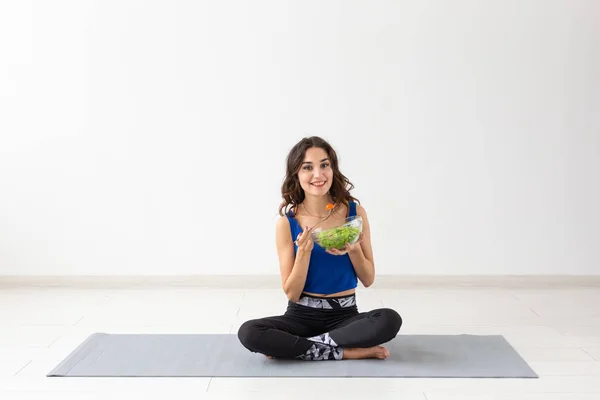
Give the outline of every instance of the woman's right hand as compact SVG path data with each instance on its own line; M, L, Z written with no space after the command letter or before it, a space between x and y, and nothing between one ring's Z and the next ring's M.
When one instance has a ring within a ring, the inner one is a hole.
M314 243L311 232L307 226L304 231L299 234L296 240L296 244L298 247L298 251L307 252L311 252L312 248L313 250Z

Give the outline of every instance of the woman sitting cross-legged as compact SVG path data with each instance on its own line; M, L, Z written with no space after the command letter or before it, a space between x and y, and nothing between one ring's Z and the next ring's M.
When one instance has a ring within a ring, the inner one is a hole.
M271 316L247 321L239 328L238 337L243 346L252 352L260 353L273 358L308 360L332 360L374 358L384 359L389 356L388 350L381 345L393 339L400 330L402 319L395 310L388 308L375 309L367 312L358 312L355 290L359 279L366 288L373 283L375 275L369 224L365 210L350 194L347 186L354 187L339 170L336 152L327 142L317 136L303 139L293 147L287 158L287 173L282 189L283 202L279 211L281 216L276 225L276 241L283 289L289 299L287 309L283 315ZM324 229L342 225L348 217L359 215L363 221L363 229L358 241L352 245L347 243L344 251L326 250L313 241L309 226L314 226L326 216L326 207L329 203L334 205L331 215L318 226ZM290 205L291 210L282 213Z

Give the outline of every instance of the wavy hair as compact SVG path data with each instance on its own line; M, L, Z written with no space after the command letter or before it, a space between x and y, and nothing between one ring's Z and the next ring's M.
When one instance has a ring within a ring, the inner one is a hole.
M286 158L286 174L281 188L281 192L283 200L279 208L279 215L284 216L291 209L296 209L305 198L305 194L299 182L298 173L308 149L314 147L322 148L328 155L333 173L333 181L329 193L335 203L342 203L349 207L349 201L355 201L360 204L359 200L353 197L350 192L355 186L340 172L338 158L336 152L328 142L317 136L305 137L293 146Z

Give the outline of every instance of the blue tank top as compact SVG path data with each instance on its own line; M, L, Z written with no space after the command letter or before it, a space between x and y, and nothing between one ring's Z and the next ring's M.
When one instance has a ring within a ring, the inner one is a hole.
M358 279L348 254L341 255L333 255L326 252L324 248L319 246L315 241L311 254L306 281L303 291L319 294L330 294L340 292L357 287ZM294 216L294 214L291 210L287 213L293 241L294 241L303 230ZM356 215L356 202L349 202L349 217ZM295 254L299 248L294 244Z

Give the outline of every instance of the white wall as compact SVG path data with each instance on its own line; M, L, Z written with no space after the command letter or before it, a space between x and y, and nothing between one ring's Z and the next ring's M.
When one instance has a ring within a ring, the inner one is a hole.
M341 165L370 216L377 270L383 274L600 274L600 23L599 0L425 1L95 1L2 1L0 16L0 275L141 274L279 274L274 244L274 228L286 153L301 136L316 134L329 139L339 152Z

